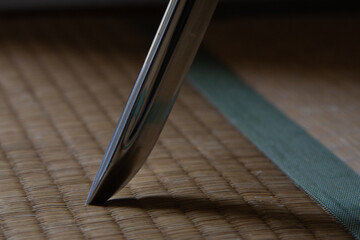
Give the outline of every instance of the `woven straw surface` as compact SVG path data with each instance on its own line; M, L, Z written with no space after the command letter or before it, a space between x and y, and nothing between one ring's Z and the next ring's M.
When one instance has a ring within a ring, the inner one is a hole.
M93 179L141 64L149 42L144 43L143 35L133 30L133 20L99 17L91 18L53 18L6 19L1 21L0 60L0 239L229 239L345 239L352 238L331 217L287 178L240 133L233 128L226 120L189 86L185 85L159 141L147 162L131 183L104 206L85 206L84 202Z
M359 15L339 14L320 15L278 16L259 18L233 19L214 22L210 29L206 43L209 47L248 83L293 120L299 124L359 174L360 174L360 64L360 34L357 30L360 23Z

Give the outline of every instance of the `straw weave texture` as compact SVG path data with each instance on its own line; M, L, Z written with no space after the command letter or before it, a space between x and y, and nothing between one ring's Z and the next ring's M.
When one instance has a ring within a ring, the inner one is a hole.
M349 234L310 198L300 190L223 117L189 86L185 85L159 141L147 162L131 183L104 206L85 206L84 203L91 184L145 55L148 42L140 32L134 31L134 22L127 18L96 17L3 19L0 24L0 210L0 239L337 239L350 239Z

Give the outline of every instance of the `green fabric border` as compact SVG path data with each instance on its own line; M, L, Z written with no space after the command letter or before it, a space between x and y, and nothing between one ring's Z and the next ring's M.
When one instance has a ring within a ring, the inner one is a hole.
M345 226L356 238L360 240L360 177L337 157L300 127L248 86L216 59L204 50L200 50L188 75L189 82L214 105L246 136L263 152L286 174L307 193L315 199Z

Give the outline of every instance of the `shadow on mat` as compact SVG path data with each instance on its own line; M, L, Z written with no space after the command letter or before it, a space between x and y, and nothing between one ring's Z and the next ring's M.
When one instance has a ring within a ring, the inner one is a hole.
M269 219L286 223L293 224L300 221L305 227L307 221L312 222L316 221L318 223L318 227L333 225L334 223L331 217L324 217L320 212L308 213L301 213L301 216L291 212L283 204L273 204L268 201L251 200L246 202L240 198L232 199L226 199L212 200L204 198L189 197L183 196L176 197L166 196L153 196L136 199L137 198L124 198L112 199L106 202L103 206L114 208L121 208L121 207L142 209L146 211L151 210L167 209L185 213L198 214L204 213L213 214L215 218L220 215L224 215L233 221L241 220L246 221L257 218ZM299 229L304 227L302 225L298 225Z

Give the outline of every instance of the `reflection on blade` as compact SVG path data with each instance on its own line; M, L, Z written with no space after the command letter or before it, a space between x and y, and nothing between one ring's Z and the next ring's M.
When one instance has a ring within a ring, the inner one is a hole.
M138 171L141 167L153 148L167 119L185 77L195 56L217 4L218 0L171 0L163 18L144 64L132 91L111 141L93 183L88 196L87 204L103 203L108 199L118 190L125 186Z

